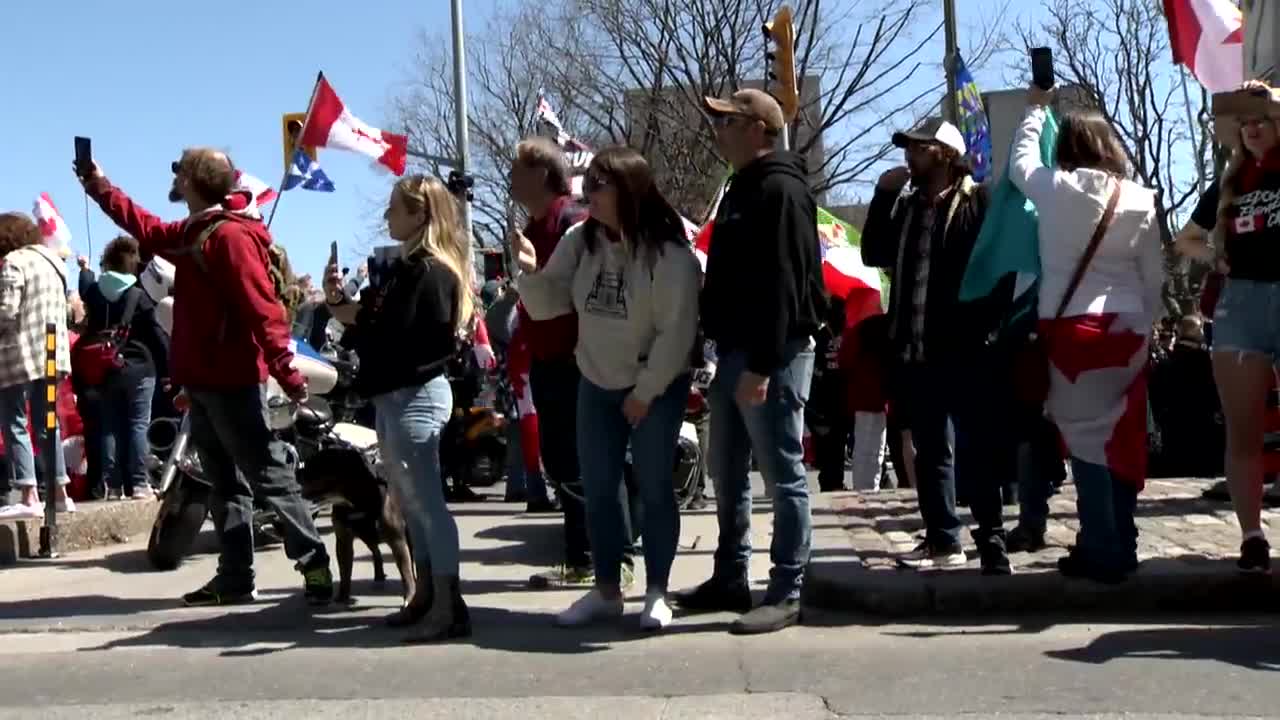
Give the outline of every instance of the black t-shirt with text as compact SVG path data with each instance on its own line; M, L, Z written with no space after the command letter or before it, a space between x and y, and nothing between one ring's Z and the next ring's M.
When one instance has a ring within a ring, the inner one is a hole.
M1280 171L1263 168L1242 178L1242 187L1226 208L1223 218L1226 223L1224 249L1230 269L1229 278L1267 282L1280 282Z

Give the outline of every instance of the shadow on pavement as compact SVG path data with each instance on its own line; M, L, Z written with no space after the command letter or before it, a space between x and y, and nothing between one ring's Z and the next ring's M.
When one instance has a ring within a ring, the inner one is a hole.
M1081 648L1046 652L1045 656L1060 660L1091 664L1101 664L1126 658L1215 661L1251 670L1280 671L1280 630L1269 624L1252 624L1233 628L1163 628L1144 630L1122 630L1103 634Z
M384 628L380 616L355 616L342 610L313 612L298 598L291 598L281 603L251 612L236 612L210 617L165 623L138 635L112 641L82 651L93 652L132 647L165 647L191 649L221 649L221 657L240 657L265 655L292 649L322 649L335 648L388 649L402 647L431 647L405 645L402 640L411 630ZM607 650L611 645L651 637L636 628L634 615L625 618L622 625L560 630L551 625L551 614L479 607L471 610L474 632L471 638L448 643L482 649L538 654L584 654ZM667 630L668 635L702 632L722 632L726 626L718 621L699 624L682 623Z

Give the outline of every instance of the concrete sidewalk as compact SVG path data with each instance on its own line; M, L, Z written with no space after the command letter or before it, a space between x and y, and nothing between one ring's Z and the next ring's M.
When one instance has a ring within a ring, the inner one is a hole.
M305 612L299 596L302 581L279 546L258 552L257 561L259 602L232 608L182 609L178 598L212 578L216 568L216 539L208 522L196 545L200 553L174 572L154 572L145 557L145 534L123 544L70 553L56 560L24 560L0 571L0 633L69 630L143 630L161 627L200 630L203 624L230 622L243 629L279 631L379 625L379 618L399 606L400 580L386 547L383 552L389 579L384 587L374 586L368 552L357 542L353 587L358 603L349 610L335 606L316 614ZM551 623L551 616L579 598L582 589L530 590L526 584L531 575L546 570L562 558L562 522L559 515L525 515L522 505L486 502L451 506L461 533L464 591L480 622L499 615L506 622ZM693 586L710 576L718 528L713 509L683 514L680 545L670 584L673 591ZM766 501L757 502L753 536L756 548L752 571L762 590L769 566L770 507ZM638 614L644 593L643 558L637 558L637 584L632 588L628 613ZM333 541L327 515L320 520L332 555Z
M921 527L914 491L891 491L873 494L843 493L827 495L815 501L815 553L807 580L806 599L810 604L830 609L868 612L897 616L1083 610L1114 612L1273 610L1280 602L1280 593L1271 577L1241 576L1233 567L1241 535L1230 504L1201 500L1201 492L1212 483L1205 480L1150 480L1139 499L1138 512L1140 569L1132 578L1117 587L1063 578L1056 570L1056 561L1074 541L1076 530L1074 489L1069 483L1052 500L1048 533L1049 547L1038 553L1013 555L1013 577L981 577L970 537L964 536L971 560L966 568L920 572L898 569L895 559L915 547ZM1017 507L1006 507L1007 528L1016 524ZM1280 512L1264 510L1264 525L1280 517Z

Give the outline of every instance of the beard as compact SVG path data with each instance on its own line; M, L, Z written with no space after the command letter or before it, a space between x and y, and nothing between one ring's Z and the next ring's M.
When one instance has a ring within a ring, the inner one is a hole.
M171 203L181 203L184 199L178 188L176 177L167 197Z

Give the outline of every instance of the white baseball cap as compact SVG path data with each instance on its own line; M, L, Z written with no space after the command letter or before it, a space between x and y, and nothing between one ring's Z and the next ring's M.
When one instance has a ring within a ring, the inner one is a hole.
M938 143L955 149L960 155L965 155L967 151L967 145L961 132L952 124L939 118L929 118L915 129L909 132L898 132L893 135L892 142L896 147L905 148L912 142Z

